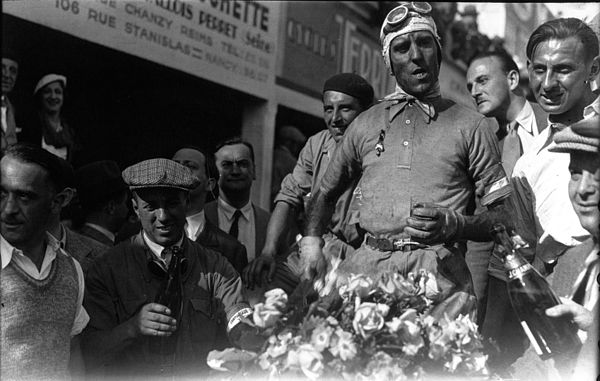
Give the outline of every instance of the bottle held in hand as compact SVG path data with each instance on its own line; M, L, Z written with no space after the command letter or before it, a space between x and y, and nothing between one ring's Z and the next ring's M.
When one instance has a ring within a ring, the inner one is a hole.
M182 302L182 283L181 274L185 271L186 261L178 247L172 248L172 256L167 271L162 270L163 281L155 300L156 303L166 306L171 312L171 317L175 319L179 323L182 312L183 303ZM175 353L178 329L167 336L154 337L150 339L150 348L152 352L164 355ZM157 267L161 267L156 263L152 263ZM151 272L161 272L156 269Z
M504 266L507 273L507 288L512 306L534 350L544 360L558 356L570 356L577 352L581 346L581 342L577 334L577 326L570 321L568 317L558 318L546 316L545 310L556 305L560 304L560 300L554 293L546 280L519 252L513 241L502 224L496 224L492 229L492 233L500 251L504 254Z

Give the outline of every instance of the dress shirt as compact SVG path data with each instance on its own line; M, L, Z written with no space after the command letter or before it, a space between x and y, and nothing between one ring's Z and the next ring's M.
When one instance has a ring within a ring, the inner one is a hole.
M186 217L186 233L187 237L193 241L195 241L199 235L204 229L206 221L205 214L204 210L201 211L195 214Z
M584 108L584 112L583 113L584 119L590 118L596 115L600 115L600 97L597 97L592 103Z
M0 253L3 270L11 261L28 275L34 279L39 280L45 279L51 272L52 264L58 254L69 256L64 250L60 248L60 242L54 238L51 234L47 233L47 238L46 249L42 264L39 270L32 260L20 250L14 247L9 243L0 235ZM77 300L77 310L70 336L78 335L85 327L89 321L89 317L82 305L84 293L84 276L80 265L73 257L73 260L77 274L79 288Z
M514 169L512 181L518 193L532 193L535 219L534 225L537 230L537 243L544 241L548 236L552 236L556 241L568 246L573 246L578 244L589 236L588 232L581 227L578 217L572 207L568 193L570 155L566 153L549 152L550 148L556 144L552 139L554 135L561 128L550 123L547 128L535 139L530 151L522 156L517 162Z
M107 229L99 225L92 223L86 222L85 225L98 231L107 237L110 241L115 242L115 234L111 232Z
M531 148L533 144L535 137L539 135L539 131L533 109L530 103L526 101L523 107L515 119L518 125L517 130L517 134L519 137L521 142L521 146L523 150L523 154L527 153Z
M242 215L238 220L239 231L237 239L245 246L249 262L253 260L256 256L255 249L256 234L254 210L251 202L249 202L241 208ZM217 203L219 228L226 232L230 231L236 209L221 198L220 196Z
M169 264L163 259L162 254L163 250L167 248L152 241L148 236L144 230L143 232L143 237L144 241L150 250L158 260L162 261L165 265ZM182 245L184 236L182 235L180 239L176 244L171 246L176 246L181 247Z
M6 133L8 127L7 126L7 113L8 109L7 106L4 105L4 101L5 97L3 94L2 98L1 113L1 127L3 132Z

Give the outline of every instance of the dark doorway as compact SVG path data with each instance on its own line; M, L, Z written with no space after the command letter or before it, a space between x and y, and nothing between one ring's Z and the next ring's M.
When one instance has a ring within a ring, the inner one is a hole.
M180 145L191 144L210 150L222 139L241 134L243 103L250 97L242 93L110 48L79 39L70 35L11 16L3 14L3 43L18 51L20 70L14 94L18 126L32 116L33 89L40 77L51 72L67 76L68 84L65 99L65 114L69 123L74 129L84 149L75 162L75 166L99 159L113 159L123 167L144 159L155 157L169 157Z

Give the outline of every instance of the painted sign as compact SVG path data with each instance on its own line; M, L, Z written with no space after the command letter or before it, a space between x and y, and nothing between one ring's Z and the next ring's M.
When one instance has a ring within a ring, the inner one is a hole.
M279 75L278 83L309 95L320 98L324 81L334 74L342 72L354 72L362 76L373 85L376 97L381 97L393 90L395 81L385 68L378 39L378 28L367 25L362 21L342 2L311 2L310 4L301 2L287 2L284 38L285 38L282 71Z
M274 78L279 12L279 2L230 0L198 0L193 2L177 0L140 0L134 1L100 0L42 0L38 1L17 1L3 2L3 12L33 22L115 49L260 97L268 98L274 90Z

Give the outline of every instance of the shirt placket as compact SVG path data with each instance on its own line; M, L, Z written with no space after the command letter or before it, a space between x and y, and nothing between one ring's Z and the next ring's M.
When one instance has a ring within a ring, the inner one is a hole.
M416 108L413 104L408 104L394 122L398 127L399 146L398 148L399 152L397 164L397 167L403 169L411 169L412 162L416 116Z

